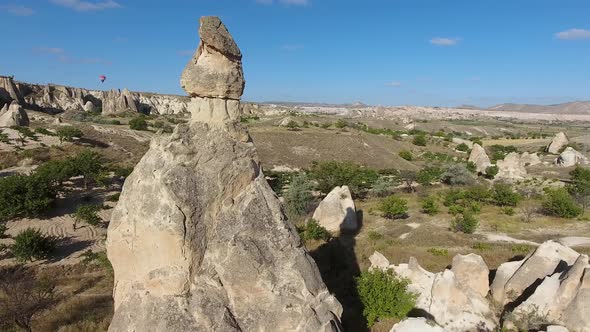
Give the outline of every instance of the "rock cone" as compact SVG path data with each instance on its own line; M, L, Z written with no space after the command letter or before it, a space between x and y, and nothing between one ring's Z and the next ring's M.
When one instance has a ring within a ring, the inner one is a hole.
M230 101L224 98L209 98L188 124L180 124L171 136L154 137L149 150L127 180L109 226L107 244L108 255L115 272L115 313L108 331L340 331L339 317L343 309L323 283L317 267L302 245L295 229L285 218L278 200L262 174L256 150L247 132L235 121L239 108L239 100ZM227 45L232 55L241 54L225 27L214 30L201 26L203 42L214 46ZM200 65L203 75L190 76L194 87L210 81L218 68ZM220 22L218 18L203 18L200 22ZM223 85L224 71L218 79Z

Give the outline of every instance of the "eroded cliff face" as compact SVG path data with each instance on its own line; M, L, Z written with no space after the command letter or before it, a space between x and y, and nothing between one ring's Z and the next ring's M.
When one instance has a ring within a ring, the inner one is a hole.
M117 114L127 112L139 112L161 114L178 114L187 112L187 106L189 98L181 96L131 92L126 89L120 90L116 89L107 91L91 90L50 84L46 85L41 85L16 82L13 78L0 76L0 106L16 101L25 108L37 110L51 114L55 114L67 111L96 111L100 110L105 114Z
M201 94L191 100L191 123L178 125L173 134L154 138L149 149L126 182L108 229L107 251L115 272L115 312L109 331L339 331L342 308L323 283L316 264L303 247L295 229L286 219L279 202L262 173L256 150L246 130L239 125L240 104L229 84L222 95L224 81L219 81L214 92ZM201 18L201 31L213 26L232 37L217 17ZM195 76L191 86L200 90L200 76Z

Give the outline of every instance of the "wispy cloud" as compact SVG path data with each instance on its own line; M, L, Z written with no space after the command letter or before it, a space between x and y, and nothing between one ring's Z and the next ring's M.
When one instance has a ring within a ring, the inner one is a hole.
M1 5L0 8L1 11L4 11L16 16L30 16L34 14L35 12L34 10L28 7L20 5Z
M573 29L568 30L560 32L559 32L555 34L556 38L563 40L577 40L590 39L590 30L573 28Z
M64 49L57 47L39 47L32 50L39 55L44 55L52 57L57 61L68 64L98 64L111 65L113 62L98 57L90 58L80 58L69 56Z
M398 81L392 81L385 83L386 86L393 87L401 87L402 85L402 83Z
M300 50L304 48L304 45L300 44L287 44L282 46L281 45L281 49L287 51L296 51Z
M430 40L430 42L431 44L439 46L453 46L457 44L462 39L458 38L447 38L437 37Z
M177 51L177 55L183 57L192 56L195 52L195 50L179 50L181 51Z
M79 11L98 11L102 10L109 9L121 8L123 6L117 2L113 0L94 1L72 0L49 0L54 4Z
M296 6L306 6L311 4L311 0L256 0L257 3L265 5L271 5L275 3L278 3L289 6L291 5Z

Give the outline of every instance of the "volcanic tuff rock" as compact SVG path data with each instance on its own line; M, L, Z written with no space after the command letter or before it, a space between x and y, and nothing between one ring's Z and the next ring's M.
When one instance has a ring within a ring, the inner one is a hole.
M486 152L481 145L475 143L473 146L469 159L470 162L473 162L476 166L476 171L480 173L485 173L486 168L492 165L490 160Z
M517 180L526 178L528 174L521 160L521 156L516 152L512 152L507 155L503 160L498 160L497 163L498 169L498 173L495 179L513 180Z
M302 245L295 229L285 218L278 199L266 181L261 169L256 150L246 130L238 125L239 101L216 98L192 98L197 105L190 123L178 125L171 136L155 136L148 151L126 182L108 230L107 251L115 272L115 312L109 331L340 331L339 317L342 312L341 305L328 291L313 260ZM224 31L218 29L219 36L209 35L205 38L218 42L225 40ZM204 18L202 22L218 21L218 19ZM214 73L215 67L210 67L207 72ZM207 83L211 76L201 78Z
M437 323L427 321L425 318L408 318L394 325L390 331L391 332L446 332L443 328L435 324Z
M183 71L181 79L181 86L191 97L220 98L238 100L242 95L245 84L241 62L242 56L239 49L223 23L216 17L201 17L199 33L202 38L196 52Z
M552 141L548 146L547 148L547 152L553 154L559 154L560 151L568 144L569 144L569 140L565 134L566 133L560 132L556 134Z
M22 96L20 93L18 88L13 79L14 78L8 77L0 76L0 106L1 102L8 103L12 102L14 100L21 103L24 101Z
M355 205L348 187L346 185L341 187L336 187L324 198L315 211L313 215L313 219L317 220L319 224L332 233L337 233L341 231L355 231L358 227Z
M19 104L15 100L9 106L5 105L0 112L0 127L25 126L29 126L29 119L27 114Z
M590 163L589 159L581 153L577 151L571 147L567 147L560 155L555 161L555 165L562 167L569 167L577 165L586 165Z

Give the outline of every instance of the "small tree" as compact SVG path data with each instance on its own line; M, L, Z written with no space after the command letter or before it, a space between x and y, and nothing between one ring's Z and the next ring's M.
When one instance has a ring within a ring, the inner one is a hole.
M436 198L433 196L427 196L422 202L422 212L429 215L434 215L438 213L439 211L439 207Z
M492 192L492 200L495 205L503 207L509 206L513 207L516 206L521 199L522 198L519 193L513 191L511 186L507 184L499 183L495 183L491 190Z
M412 161L413 159L413 155L410 151L404 150L399 152L399 156L404 159L408 161Z
M74 215L73 229L76 230L78 222L84 222L90 225L96 226L100 223L101 219L98 215L98 211L100 211L101 207L97 205L80 205L77 209Z
M456 150L458 151L465 152L469 151L469 147L468 145L464 143L459 143L461 144L457 145Z
M313 189L313 185L305 173L301 173L294 176L291 180L289 187L284 194L285 206L287 214L290 218L295 218L304 215L307 211L307 207L312 199L311 190Z
M144 131L148 129L148 124L146 120L145 121L145 116L142 115L130 120L129 124L130 128L130 129Z
M348 124L345 120L341 119L338 119L334 125L336 128L341 129L342 129L348 126Z
M298 131L300 127L298 123L292 120L291 121L290 120L286 126L288 130L293 131Z
M85 149L72 159L71 160L75 168L75 173L83 176L84 183L84 187L88 190L88 185L90 181L94 181L101 173L104 167L102 158L100 154L94 151L87 149Z
M405 317L412 309L416 305L417 295L408 291L409 280L400 278L396 273L391 270L386 271L378 270L364 271L356 280L359 296L363 305L363 314L367 320L369 326L371 326L380 319L391 318L400 320Z
M441 176L443 172L441 168L437 167L427 167L420 170L417 174L417 176L416 181L422 185L425 186L429 186L436 182L440 181Z
M427 144L427 139L425 135L423 134L418 134L414 136L412 143L417 146L426 146Z
M58 129L56 133L61 143L65 141L69 142L73 140L75 138L79 138L83 137L83 132L79 129L75 127L71 126L63 126Z
M529 223L533 220L538 210L538 207L529 202L526 202L520 206L519 209L521 214L521 218L522 222Z
M488 166L485 170L485 177L489 179L494 179L499 172L499 170L498 166L492 165L494 166Z
M365 190L369 189L378 178L377 172L371 169L360 166L350 162L324 161L322 162L314 162L311 168L310 176L318 182L318 189L326 194L335 187L339 186L348 185L354 196L362 194Z
M469 212L465 211L463 213L452 220L451 224L451 228L456 232L462 232L467 234L471 234L475 232L479 226L479 222L474 215Z
M31 261L38 259L45 259L49 257L55 248L55 244L53 239L42 234L38 229L28 228L17 235L14 239L15 242L9 247L11 252L20 262Z
M298 228L298 232L301 238L305 240L321 240L328 241L331 237L330 233L314 219L310 219L302 228Z
M573 218L581 214L582 208L578 206L574 200L570 195L566 189L562 188L557 188L559 189L548 190L542 203L543 208L546 213L550 215L566 218Z
M383 199L380 204L379 209L383 212L383 216L390 219L395 219L402 218L406 216L408 211L407 201L403 199L393 195Z
M585 210L590 204L590 169L583 168L577 165L576 169L570 172L571 179L571 183L567 185L567 189L570 194L580 205L582 208L582 215Z
M20 266L16 267L6 267L0 270L0 328L4 328L8 331L12 330L13 324L26 331L32 331L32 321L41 312L54 306L56 302L55 293L55 287L49 278L38 278L33 271Z
M400 173L400 179L405 185L407 193L408 192L414 192L415 190L414 186L413 185L417 180L417 174L415 171L407 170L401 170Z
M467 169L465 165L459 164L450 164L445 167L442 175L441 176L441 181L446 184L451 185L470 185L474 183L475 179L472 173Z

